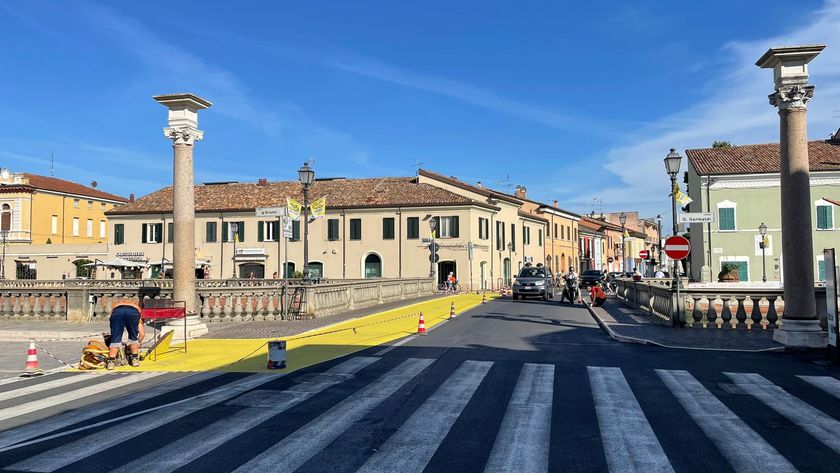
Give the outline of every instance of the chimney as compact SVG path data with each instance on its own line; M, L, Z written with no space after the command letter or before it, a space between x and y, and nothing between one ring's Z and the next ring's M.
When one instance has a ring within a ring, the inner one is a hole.
M525 186L517 186L515 190L515 195L517 198L524 199L526 198L526 194L527 190Z
M836 132L831 135L830 141L835 142L840 142L840 130L839 128Z
M559 208L558 201L559 200L555 200L553 201L553 205L555 208Z
M135 196L132 192L129 197L129 202L132 203L135 201Z
M265 187L267 184L267 179L265 178L259 178L257 184L257 185L261 187Z
M481 181L477 181L476 187L481 188L483 188L483 185Z

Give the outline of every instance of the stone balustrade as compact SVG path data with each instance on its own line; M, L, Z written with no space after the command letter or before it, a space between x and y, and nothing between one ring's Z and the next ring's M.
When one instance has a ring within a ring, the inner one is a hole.
M227 322L257 320L285 320L320 317L394 301L432 294L435 290L434 280L427 278L405 279L322 280L312 284L304 284L299 280L197 280L197 305L199 314L205 322ZM5 281L0 284L0 318L15 320L63 320L78 322L107 319L110 315L113 301L125 297L136 297L138 287L161 287L161 297L171 297L172 289L171 280L131 280L109 281L83 280L62 280L58 281Z
M676 293L671 290L671 281L652 279L635 282L631 279L616 279L616 293L618 298L628 305L653 316L657 320L666 324L694 328L764 329L782 327L785 306L782 288L746 287L734 284L730 287L720 285L710 286L694 286L683 283L680 293L679 310L675 310ZM823 329L826 325L825 286L817 286L815 290L819 318Z

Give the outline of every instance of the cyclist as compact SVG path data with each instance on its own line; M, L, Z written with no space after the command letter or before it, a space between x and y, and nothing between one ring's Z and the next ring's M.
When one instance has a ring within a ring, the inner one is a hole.
M450 272L447 277L446 284L446 291L449 292L454 292L454 288L457 281L453 273L454 272Z

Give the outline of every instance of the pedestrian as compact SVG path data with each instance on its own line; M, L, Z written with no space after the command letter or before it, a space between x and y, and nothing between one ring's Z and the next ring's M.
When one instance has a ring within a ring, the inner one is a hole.
M656 270L654 277L657 278L664 278L666 277L664 272L661 267Z
M278 279L278 272L275 271L272 275L272 279Z
M456 279L453 272L449 272L446 283L447 285L447 292L451 292L454 290L454 286L456 281Z
M600 307L605 303L607 296L600 284L594 284L590 289L590 296L592 305L596 307Z
M115 301L112 307L112 312L109 320L110 328L109 356L106 365L107 370L113 370L116 365L116 358L123 345L123 333L127 332L128 336L127 343L129 347L128 361L131 366L135 367L139 367L140 314L140 307L136 301L132 298L122 298Z
M640 272L639 272L637 268L634 268L633 271L632 275L632 279L636 282L640 281L642 280L642 276Z

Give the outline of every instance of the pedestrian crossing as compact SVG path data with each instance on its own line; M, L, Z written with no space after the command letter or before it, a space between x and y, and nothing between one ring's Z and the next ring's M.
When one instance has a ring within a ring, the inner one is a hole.
M435 470L435 457L470 445L472 472L542 472L563 470L563 459L552 453L564 439L553 435L568 409L593 411L593 424L575 426L590 443L594 465L604 464L610 472L691 471L691 444L709 443L724 461L715 471L762 472L818 471L785 442L825 449L827 466L840 458L840 408L834 404L840 397L840 380L830 376L785 376L735 372L714 373L672 369L632 369L609 366L568 367L561 364L504 361L358 356L335 361L327 369L317 367L288 375L200 373L149 386L126 395L0 431L0 467L5 471L49 472L60 471L236 471L240 472L297 471L419 472ZM96 389L115 389L159 378L160 373L135 373L126 375L77 375L17 384L0 392L0 424L53 406L77 401ZM684 448L676 448L656 406L660 404L665 414L691 426L706 437L686 439ZM492 431L476 431L464 439L463 423L473 421L476 409L495 426ZM568 390L586 390L586 405L565 405L557 400ZM494 410L480 410L488 395L501 396ZM708 470L710 458L697 458L697 471ZM505 378L510 387L499 390L498 380Z

